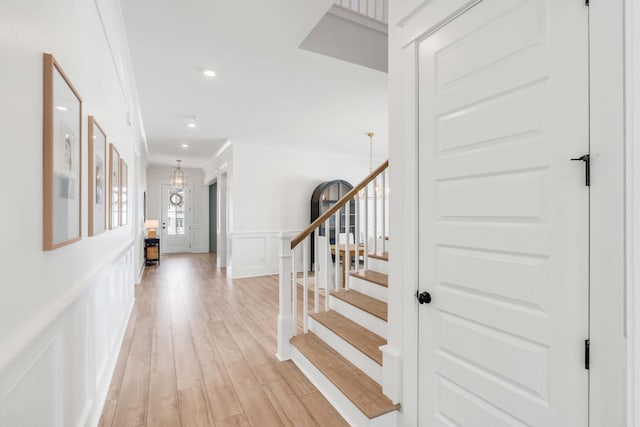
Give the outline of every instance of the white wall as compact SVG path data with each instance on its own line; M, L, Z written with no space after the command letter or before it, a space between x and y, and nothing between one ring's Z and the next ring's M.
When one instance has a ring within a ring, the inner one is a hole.
M130 67L118 2L67 0L52 2L41 0L3 0L0 4L0 56L2 60L0 86L0 126L2 130L0 179L4 184L5 203L0 213L0 264L2 271L0 288L0 425L69 425L92 424L99 415L133 298L137 254L132 248L142 222L140 209L130 209L127 226L89 238L87 231L87 115L94 115L129 166L129 181L134 201L141 197L138 167L144 167L145 144ZM43 59L44 51L55 56L83 99L82 240L54 251L42 252L42 175Z
M343 179L355 185L369 174L368 145L363 143L364 158L341 157L339 153L334 154L271 149L260 146L234 144L233 149L233 181L232 190L233 196L231 248L232 258L232 277L242 277L277 273L278 233L303 230L310 222L310 198L316 186L323 182L336 179ZM375 158L374 167L386 160Z
M184 169L187 179L187 184L192 186L192 200L189 202L192 210L190 217L192 220L191 229L188 237L191 247L191 252L197 253L204 252L208 252L209 230L208 214L209 204L209 191L208 186L204 184L204 174L202 170L198 169ZM157 219L161 221L162 198L162 184L170 184L170 177L174 169L173 167L159 167L156 166L147 168L147 216L151 219ZM162 230L158 230L159 236Z

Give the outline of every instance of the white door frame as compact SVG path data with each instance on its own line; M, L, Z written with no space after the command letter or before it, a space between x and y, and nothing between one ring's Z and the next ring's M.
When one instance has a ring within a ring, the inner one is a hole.
M627 426L640 425L640 261L640 127L640 55L636 52L640 47L640 9L635 0L625 0L625 17L626 109L626 152L627 156L626 191L627 208L626 213L627 247L626 265L627 281L627 335L628 339Z
M185 193L185 220L187 224L184 237L184 251L180 251L179 253L189 253L193 252L192 245L192 235L193 225L192 227L193 214L192 210L193 204L193 185L185 185L184 189ZM165 233L165 218L166 214L165 203L168 203L166 197L165 188L171 187L171 184L160 183L161 200L160 198L161 215L160 216L161 226L160 230L161 254L172 254L166 252L168 239Z
M625 320L625 184L624 35L624 2L629 0L590 0L590 96L591 100L590 135L590 148L592 156L591 217L590 325L591 353L590 388L590 426L608 425L626 426L627 410L627 386ZM478 0L434 0L428 1L406 0L391 3L389 12L390 62L390 141L402 141L402 144L390 144L391 184L394 193L390 231L392 235L400 236L391 247L394 259L402 261L390 265L390 282L403 284L394 289L389 298L389 321L390 339L387 347L403 354L402 413L401 425L417 426L418 312L414 294L417 289L417 217L417 105L414 91L416 79L415 51L408 45L427 34L426 28L437 28L478 2ZM639 319L640 299L637 296L636 315ZM640 347L634 355L640 364Z
M217 196L218 197L217 204L217 266L220 268L227 268L230 261L228 254L228 203L229 199L228 194L228 173L226 169L218 175L217 183L218 181Z
M625 179L624 44L624 0L592 0L590 4L590 92L591 96L590 141L592 164L590 227L591 252L590 275L590 328L591 350L590 390L590 426L624 426L626 417L626 376L625 297L625 193L624 183Z

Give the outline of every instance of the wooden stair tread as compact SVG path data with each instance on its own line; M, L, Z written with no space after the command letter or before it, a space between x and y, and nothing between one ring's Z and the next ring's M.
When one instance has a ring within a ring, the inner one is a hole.
M352 290L342 290L338 291L332 291L331 295L364 311L387 322L387 303L368 296L362 293Z
M306 334L295 336L290 340L293 345L362 412L370 419L374 418L399 409L400 405L394 403L383 394L381 386L352 364L314 334L310 332Z
M388 275L374 271L368 270L360 270L362 271L354 272L350 273L351 276L365 280L370 282L384 287L388 287Z
M311 317L324 326L349 343L378 364L382 366L382 353L378 347L388 344L386 340L335 311L331 311L318 313L310 313Z
M388 252L383 252L382 254L370 253L369 252L368 257L381 260L388 261L389 259L389 257Z

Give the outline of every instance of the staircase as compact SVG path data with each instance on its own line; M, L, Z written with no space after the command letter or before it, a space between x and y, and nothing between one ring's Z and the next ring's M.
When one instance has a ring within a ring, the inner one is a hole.
M304 231L289 241L287 236L283 236L280 269L280 310L278 322L278 357L282 360L291 359L352 426L395 426L400 405L391 401L383 392L383 355L380 348L387 344L388 251L387 220L388 204L386 171L389 165L385 162ZM308 259L310 239L315 239L315 258L311 264ZM313 284L309 279L308 265L315 266ZM350 212L351 206L355 206L355 213ZM349 222L355 217L355 225Z

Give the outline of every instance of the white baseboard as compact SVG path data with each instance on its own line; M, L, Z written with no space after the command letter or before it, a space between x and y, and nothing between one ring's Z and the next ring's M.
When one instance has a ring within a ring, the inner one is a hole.
M230 263L233 267L232 271L227 270L228 275L234 279L239 278L253 277L278 274L279 266L279 246L282 232L235 232L228 235L231 255L232 259ZM297 269L302 267L300 251L297 251L296 257L297 263Z
M245 267L241 267L235 266L232 271L231 276L234 279L253 277L272 275L278 274L278 266L261 266Z

